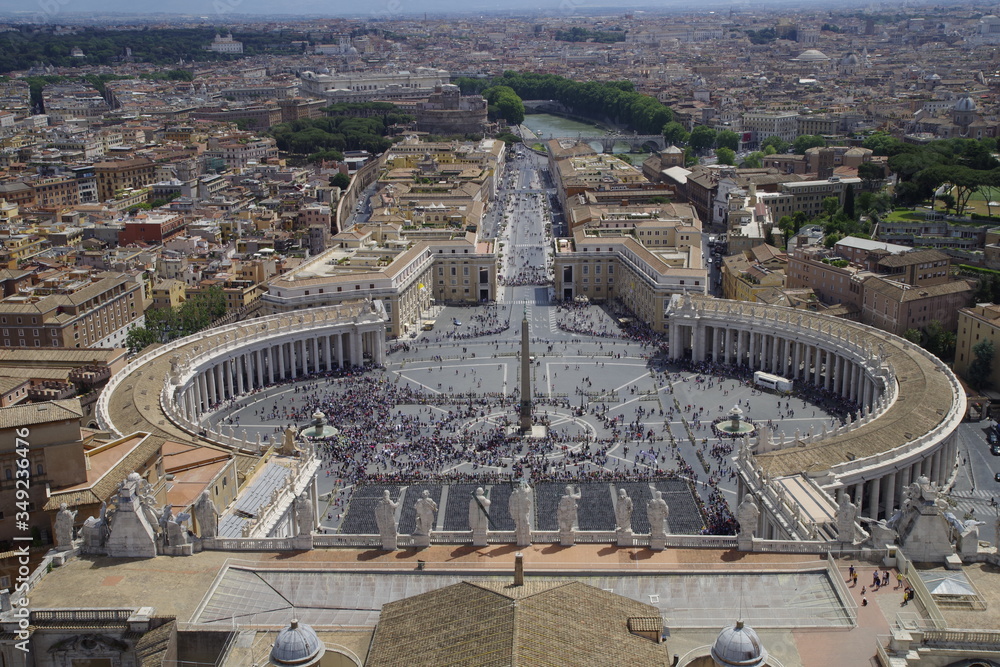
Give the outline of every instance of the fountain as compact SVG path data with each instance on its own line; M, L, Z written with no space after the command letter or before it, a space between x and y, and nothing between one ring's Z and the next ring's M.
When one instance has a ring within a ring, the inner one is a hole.
M304 427L299 433L300 437L317 440L336 437L340 434L339 429L328 424L325 413L317 410L314 414L310 426Z
M755 433L756 427L750 422L742 418L743 412L737 404L728 413L729 421L721 421L714 426L720 433L732 436L750 436Z

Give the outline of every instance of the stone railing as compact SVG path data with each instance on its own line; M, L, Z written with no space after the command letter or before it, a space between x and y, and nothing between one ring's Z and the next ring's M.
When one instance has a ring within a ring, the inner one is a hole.
M207 550L228 551L290 551L299 549L294 538L217 538L203 541L203 548Z
M925 609L929 618L935 629L943 629L947 627L947 623L933 597L911 562L905 555L901 549L896 549L896 566L899 572L907 577L907 581L913 589L916 597Z
M1000 651L1000 631L993 630L935 629L923 631L921 644L928 647L950 648L983 651Z
M76 622L80 623L107 622L126 623L131 616L135 613L135 609L107 608L98 608L94 609L57 609L35 610L31 612L31 621L36 622Z
M667 534L665 546L676 548L737 548L737 538L733 536ZM313 534L313 544L314 548L333 547L377 547L382 545L380 535ZM574 531L574 541L579 544L617 544L617 533L613 531ZM472 531L431 531L430 538L431 544L468 544L472 542ZM516 544L515 531L488 531L487 538L488 544ZM531 531L532 544L551 544L560 542L559 531ZM835 542L826 548L817 543L794 543L814 546L809 548L772 550L801 553L822 553L836 547ZM650 539L648 534L635 534L632 540L634 547L647 547ZM397 535L397 546L401 548L412 544L413 537L409 535ZM770 542L761 542L763 551L773 551L767 547Z

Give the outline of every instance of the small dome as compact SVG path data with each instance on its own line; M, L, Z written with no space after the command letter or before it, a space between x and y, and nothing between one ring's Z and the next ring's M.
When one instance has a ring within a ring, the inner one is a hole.
M844 57L841 61L843 65L848 66L855 66L859 65L859 61L858 57L854 53L850 53Z
M300 623L294 618L288 627L281 630L276 638L270 654L270 664L277 666L308 666L317 665L325 652L325 647L311 627Z
M794 60L801 62L810 62L829 61L830 59L827 55L818 50L811 49L803 52L796 58Z
M762 645L756 632L738 620L734 626L725 628L721 631L711 649L711 655L716 664L722 667L763 667L767 660L767 651Z
M930 81L938 81L942 78L941 77L935 73L932 73L926 76L925 75L925 80Z
M977 105L971 97L966 96L959 99L954 106L954 111L967 112L976 111Z

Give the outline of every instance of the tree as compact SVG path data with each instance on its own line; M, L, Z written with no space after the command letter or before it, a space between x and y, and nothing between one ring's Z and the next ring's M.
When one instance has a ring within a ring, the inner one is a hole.
M989 339L984 339L975 345L972 350L973 358L968 370L968 379L973 388L978 389L986 388L991 384L990 380L995 349L993 342Z
M761 168L764 154L760 150L749 154L743 161L740 166L743 168Z
M873 191L880 188L885 175L884 168L881 163L865 162L858 166L857 171L858 177L862 179L865 190Z
M721 130L716 136L715 146L719 148L727 148L731 150L735 153L739 148L740 139L738 134L730 130Z
M716 130L704 125L698 125L691 133L689 139L689 145L697 152L701 152L706 150L714 145L716 136Z
M161 342L158 335L154 332L144 327L135 326L128 330L125 341L126 346L131 354L137 354L150 345L156 344Z
M944 204L946 213L949 213L956 206L956 202L955 197L948 193L942 193L935 198L940 201Z
M919 345L922 341L923 335L919 329L911 328L906 330L903 334L903 338L913 343Z
M662 133L667 143L675 145L686 143L688 139L689 135L682 124L676 121L671 121L663 126Z
M804 154L809 148L818 147L823 147L826 145L826 141L822 136L816 135L800 135L794 140L793 149L795 154Z
M856 221L857 217L855 210L855 198L854 189L852 184L848 184L845 189L843 211L848 218Z
M716 149L715 153L719 163L727 165L734 165L735 163L736 154L733 150L726 147L721 147Z
M350 177L346 174L342 173L338 173L331 177L329 183L331 187L338 187L342 189L346 189L350 183Z
M944 329L939 320L934 319L924 328L924 346L929 352L942 359L947 360L953 358L956 338L954 333Z
M821 207L823 214L830 218L834 217L840 208L840 204L838 198L833 196L829 196L824 198L821 203Z
M777 136L770 136L761 143L763 155L776 154L781 154L786 153L790 145L790 144Z

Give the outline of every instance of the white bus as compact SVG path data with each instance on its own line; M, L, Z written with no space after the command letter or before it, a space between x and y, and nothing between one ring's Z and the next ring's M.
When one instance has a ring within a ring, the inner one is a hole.
M789 379L760 371L754 372L754 384L757 386L781 392L792 392L793 382Z

